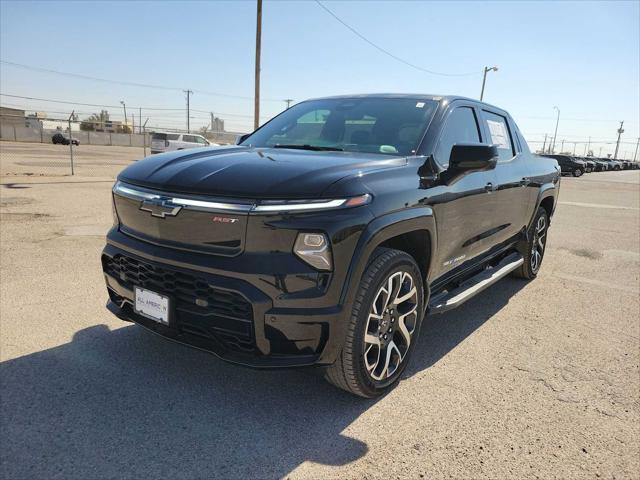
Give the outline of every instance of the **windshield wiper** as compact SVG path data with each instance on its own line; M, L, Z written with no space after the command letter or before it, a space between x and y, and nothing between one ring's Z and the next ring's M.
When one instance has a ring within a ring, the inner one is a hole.
M307 144L276 144L271 148L276 148L299 149L315 151L343 151L343 149L338 147L324 146L319 146Z

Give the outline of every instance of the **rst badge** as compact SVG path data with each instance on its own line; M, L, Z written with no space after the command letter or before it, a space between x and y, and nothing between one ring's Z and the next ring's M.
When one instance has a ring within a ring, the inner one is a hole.
M238 218L214 216L212 219L213 222L218 223L232 224L238 222Z

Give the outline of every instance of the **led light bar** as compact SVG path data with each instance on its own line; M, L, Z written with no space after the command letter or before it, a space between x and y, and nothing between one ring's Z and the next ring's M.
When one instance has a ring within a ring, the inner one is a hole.
M136 200L154 200L193 209L217 211L222 210L253 213L269 213L333 209L343 207L352 207L364 205L370 203L372 197L368 194L348 198L320 200L270 201L256 204L250 203L236 203L202 200L193 198L175 197L171 194L162 192L154 193L145 189L130 187L118 181L113 188L113 193Z

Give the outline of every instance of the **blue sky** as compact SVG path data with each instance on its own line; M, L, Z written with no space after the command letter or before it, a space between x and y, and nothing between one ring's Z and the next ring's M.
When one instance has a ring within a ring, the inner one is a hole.
M262 108L265 119L283 109L285 97L298 100L323 95L371 92L409 92L457 94L478 98L484 65L498 65L499 72L490 72L484 99L510 111L534 147L555 126L554 104L561 109L558 141L585 142L589 136L608 153L614 146L597 141L614 141L619 120L625 120L622 151L632 156L639 133L640 2L510 2L324 2L337 16L389 52L426 69L451 73L478 72L471 76L440 76L418 71L385 55L349 31L314 2L265 1L263 9ZM224 2L5 2L0 3L0 58L5 61L114 80L176 87L168 90L110 84L21 69L4 64L0 65L0 93L116 106L124 99L131 110L138 106L182 109L185 102L181 88L196 90L190 101L194 111L192 127L207 124L209 110L226 119L228 129L248 131L251 127L255 30L255 1ZM49 116L61 116L72 106L2 96L0 104L54 112ZM184 126L183 111L144 111L142 115L158 126ZM121 115L121 109L108 108L114 119ZM78 106L79 111L89 113L97 108ZM205 91L246 98L210 95ZM577 152L585 150L578 142Z

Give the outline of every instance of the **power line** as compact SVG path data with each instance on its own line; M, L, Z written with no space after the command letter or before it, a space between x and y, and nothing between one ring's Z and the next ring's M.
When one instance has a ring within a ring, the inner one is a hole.
M2 60L0 60L1 64L13 67L44 73L50 73L85 80L136 87L157 89L175 91L183 91L184 89L180 87L168 86L153 84L148 84L136 82L108 79L81 74L60 71L46 68L28 65ZM221 93L202 90L192 90L199 94L247 100L253 100L253 97ZM263 98L262 100L277 102L281 102L281 100Z
M94 107L115 108L120 108L120 105L113 105L95 104L66 101L57 100L41 98L24 96L14 95L10 94L0 93L0 97L1 96L31 100L67 104L71 105L90 106ZM145 110L153 110L178 111L183 111L185 108L167 108L136 106L135 108L142 108Z
M481 75L483 72L451 73L439 72L431 70L418 66L399 57L370 40L353 27L348 24L322 3L318 0L315 0L317 4L336 20L357 36L370 45L386 55L410 67L420 71L434 75L447 76L472 76Z
M85 106L105 108L114 108L119 109L121 105L96 104L67 101L42 98L0 93L0 96L36 101L55 103L81 106ZM137 109L141 108L146 111L184 112L184 108L165 108L157 107L136 106L131 107ZM219 115L240 117L247 118L253 118L253 116L233 113L226 113L220 112ZM191 109L191 112L196 112L209 114L209 112L204 110ZM271 118L276 114L270 116L268 115L262 117L264 118ZM29 110L36 108L29 107L24 109Z

